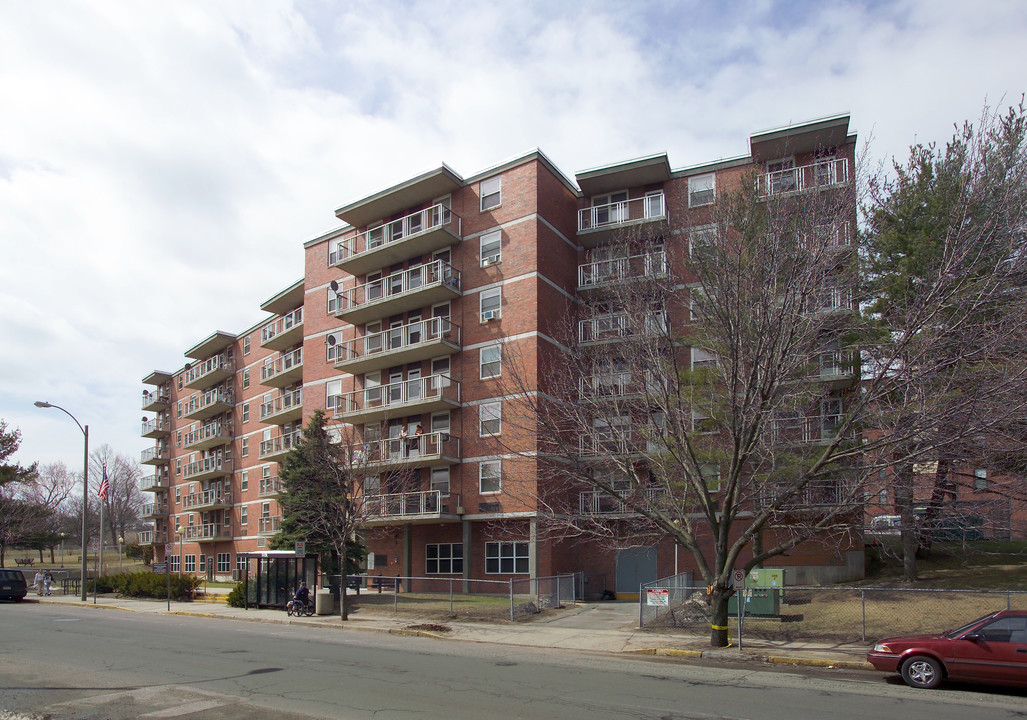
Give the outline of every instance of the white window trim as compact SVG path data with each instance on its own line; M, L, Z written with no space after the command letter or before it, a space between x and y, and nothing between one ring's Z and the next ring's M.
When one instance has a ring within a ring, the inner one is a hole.
M501 263L502 257L502 233L499 229L482 234L479 239L479 258L480 266L484 267ZM495 243L496 247L492 250L486 253L485 246Z
M530 542L523 541L489 541L485 543L485 550L484 554L485 562L485 573L491 575L524 575L530 573ZM503 558L502 549L504 545L514 545L513 562L513 569L509 572L504 572L500 567L494 572L489 572L488 567L488 562L491 558L497 560L500 565ZM522 572L517 572L516 568L518 559L527 560L529 569ZM527 555L517 555L517 545L527 546ZM489 556L488 551L490 545L494 545L499 552L497 556Z
M488 461L483 461L479 463L479 495L498 495L502 493L502 481L503 477L501 460L490 460ZM487 466L494 466L498 468L498 472L496 478L498 481L498 489L486 491L482 489L482 482L484 478L484 471Z
M480 291L479 296L479 308L480 322L483 323L502 318L502 286ZM485 311L484 307L486 299L491 299L494 298L498 299L498 306Z
M500 435L502 431L502 400L481 403L478 408L479 422L479 437L490 437ZM486 431L485 426L485 422L494 422L498 425L494 431Z
M502 176L495 176L482 180L479 184L480 208L480 212L487 212L499 207L502 205ZM493 204L486 205L486 200L497 196L497 201Z
M716 199L716 173L705 173L688 177L688 205L690 208L695 207L701 207L715 203ZM693 181L697 181L701 179L705 180L707 178L712 179L711 186L707 191L706 189L693 191ZM697 194L712 191L712 199L706 202L693 203L693 196Z
M502 346L497 344L479 348L479 379L493 379L502 375ZM485 375L485 365L494 363L498 363L498 371L493 374ZM485 361L485 353L494 350L498 352L498 358L494 360Z

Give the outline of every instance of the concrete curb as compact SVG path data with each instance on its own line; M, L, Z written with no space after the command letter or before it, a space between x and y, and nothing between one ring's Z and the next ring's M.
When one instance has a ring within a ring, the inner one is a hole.
M774 664L845 669L862 670L875 670L870 663L844 660L832 660L812 658L803 658L780 656L767 656L766 662Z

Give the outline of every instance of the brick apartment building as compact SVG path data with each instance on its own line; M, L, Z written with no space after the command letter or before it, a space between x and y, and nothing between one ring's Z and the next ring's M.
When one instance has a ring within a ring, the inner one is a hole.
M540 357L558 350L556 323L562 309L589 302L589 291L602 282L605 245L624 229L663 228L665 244L688 242L673 231L716 202L718 188L732 187L755 168L763 194L848 186L852 181L855 140L846 114L751 135L749 155L673 171L665 153L580 173L572 181L537 150L464 179L446 165L339 208L335 214L345 225L304 244L305 276L261 305L270 317L236 334L216 332L185 352L188 362L176 372L154 372L145 378L143 436L156 441L141 457L154 471L140 487L154 495L143 514L154 526L140 536L162 559L169 542L171 569L230 578L241 553L261 550L280 525L278 466L314 409L325 410L333 423L358 427L382 474L366 480L369 571L375 574L504 580L580 571L603 582L588 591L637 589L637 582L689 570L691 558L666 541L646 550L602 548L581 540L548 540L541 535L534 489L540 475L532 453L539 440L512 418L508 358L519 357L528 390L539 390L543 380L531 374ZM801 548L787 560L798 580L849 579L862 574L862 545ZM579 342L588 342L598 330L593 320L581 320ZM655 263L629 262L632 272L650 273ZM599 502L581 511L604 512Z

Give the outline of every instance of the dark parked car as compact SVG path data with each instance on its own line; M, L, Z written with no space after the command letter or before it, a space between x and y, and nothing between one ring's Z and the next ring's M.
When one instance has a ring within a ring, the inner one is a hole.
M0 568L0 599L9 599L18 602L24 599L27 594L27 585L24 574L19 570Z
M945 679L1027 687L1027 611L999 611L980 618L959 628L939 634L897 637L880 640L867 655L867 659L878 671L899 672L908 685L919 688L935 688Z

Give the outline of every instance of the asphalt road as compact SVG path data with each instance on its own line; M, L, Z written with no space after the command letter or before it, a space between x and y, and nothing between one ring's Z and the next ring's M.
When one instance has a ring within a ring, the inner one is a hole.
M761 720L901 718L905 720L983 720L1027 715L1027 691L965 690L916 691L867 672L771 671L760 666L732 667L572 653L544 648L522 648L352 631L110 611L71 606L0 604L0 712L48 714L55 719L202 718L246 719L339 718L397 718L595 720L623 718L663 720L749 718Z

